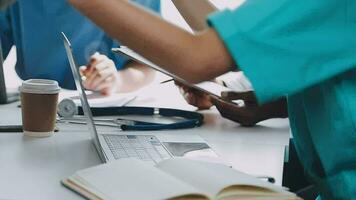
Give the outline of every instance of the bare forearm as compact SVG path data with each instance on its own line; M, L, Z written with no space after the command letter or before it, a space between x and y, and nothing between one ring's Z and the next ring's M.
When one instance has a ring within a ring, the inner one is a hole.
M189 25L195 32L204 30L208 27L206 23L206 19L207 15L217 10L215 6L211 4L208 0L172 0L172 1L178 10L185 20Z
M155 71L144 65L134 62L130 62L132 63L127 64L123 70L117 72L118 74L118 81L119 79L117 91L120 92L131 92L139 89L147 85L153 81L155 76Z
M159 17L127 2L122 0L69 0L72 4L91 19L113 37L167 70L191 82L197 82L213 78L228 71L233 64L233 62L226 49L218 37L214 30L208 30L201 34L195 36L173 25L166 22Z

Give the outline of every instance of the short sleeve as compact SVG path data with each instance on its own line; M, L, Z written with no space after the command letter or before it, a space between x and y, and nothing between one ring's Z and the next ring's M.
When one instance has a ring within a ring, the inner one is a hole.
M355 22L352 21L353 16L346 15L350 9L346 5L347 1L335 0L320 0L303 2L291 0L249 0L234 10L226 10L212 14L208 18L208 24L216 30L238 67L242 70L252 83L259 101L263 103L276 99L282 96L294 94L349 70L356 66L356 37L354 37L356 30Z
M5 58L10 50L13 44L14 44L13 39L11 25L10 17L8 9L7 11L1 11L0 14L0 39L2 47L3 53L4 54L3 57Z

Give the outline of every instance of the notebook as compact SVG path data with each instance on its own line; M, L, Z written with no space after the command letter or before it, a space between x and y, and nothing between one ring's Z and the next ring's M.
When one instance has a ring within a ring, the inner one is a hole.
M227 166L219 164L180 158L175 158L162 161L154 166L132 158L127 159L122 159L79 171L73 175L62 181L65 186L91 200L108 200L127 199L136 200L143 199L147 200L168 199L215 199L219 200L240 199L244 200L253 199L276 200L280 199L289 200L297 200L301 199L291 192L286 191L282 188L235 170Z

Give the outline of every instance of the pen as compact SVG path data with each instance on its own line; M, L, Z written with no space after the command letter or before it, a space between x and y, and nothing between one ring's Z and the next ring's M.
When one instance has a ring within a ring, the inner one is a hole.
M23 132L23 130L22 125L1 125L0 128L0 132L6 133L15 132Z
M82 81L86 81L87 77L87 73L91 70L92 66L92 64L96 61L95 56L98 56L99 54L97 51L91 58L89 62L86 66L85 70L84 71L80 70L80 73Z
M174 81L174 79L170 79L166 80L159 83L162 84L169 82Z
M0 133L12 133L23 132L23 128L22 125L0 125ZM54 132L58 132L59 130L56 126Z
M273 177L267 176L259 176L256 178L263 180L264 180L271 183L275 183L275 179Z

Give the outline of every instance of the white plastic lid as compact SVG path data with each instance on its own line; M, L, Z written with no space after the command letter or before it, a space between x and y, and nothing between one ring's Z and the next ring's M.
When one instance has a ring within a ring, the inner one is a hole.
M21 88L20 86L20 91L24 93L43 94L56 94L60 92L60 88L57 81L52 80L40 79L30 79L23 82Z

